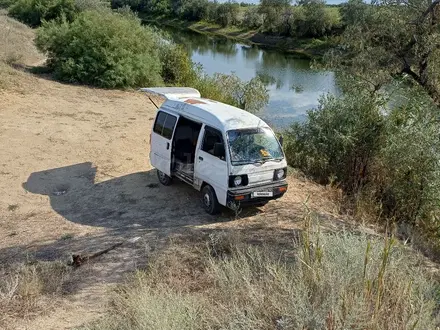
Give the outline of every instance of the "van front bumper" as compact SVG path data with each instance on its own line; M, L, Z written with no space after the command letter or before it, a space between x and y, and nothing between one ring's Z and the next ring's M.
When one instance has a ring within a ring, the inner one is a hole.
M282 197L287 190L288 185L286 180L282 180L271 183L259 186L249 187L250 188L245 187L238 189L228 190L227 197L227 204L234 203L238 203L248 205L257 204ZM269 193L273 196L262 197L254 195L259 192Z

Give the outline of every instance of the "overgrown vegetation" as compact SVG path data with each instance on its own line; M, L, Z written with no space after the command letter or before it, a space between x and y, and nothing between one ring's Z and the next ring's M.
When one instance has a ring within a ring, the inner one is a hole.
M387 98L362 89L355 89L341 97L328 96L321 99L319 107L309 112L306 122L294 124L287 132L286 155L290 164L301 169L315 179L324 184L336 184L343 189L357 212L366 212L382 220L403 223L414 230L422 231L425 238L430 237L436 245L440 237L440 224L438 220L440 201L439 193L440 189L440 139L438 121L438 110L422 90L401 86L401 92L407 96L391 107L387 107ZM413 238L410 233L405 233L405 238Z
M397 77L409 77L412 82L421 86L439 107L440 105L440 56L440 5L438 1L428 2L421 0L413 0L402 3L390 0L376 1L374 7L359 0L350 0L344 7L343 14L348 24L342 36L339 46L328 54L327 61L334 68L349 72L355 75L368 86L370 90L377 90Z
M255 30L270 34L294 37L318 37L329 36L336 32L341 25L339 12L337 8L327 7L323 0L301 0L293 7L290 0L261 0L259 5L243 5L236 2L228 2L220 3L207 0L112 0L112 7L117 8L129 5L133 10L152 16L170 17L188 21L205 21L217 24L223 27L232 26Z
M8 0L9 6L9 14L13 17L32 27L40 26L44 21L59 20L63 19L70 22L74 20L78 13L84 10L97 8L106 6L108 3L103 0L24 0Z
M107 316L86 328L98 330L125 329L347 329L434 329L439 325L438 304L438 285L412 263L411 256L392 239L372 239L362 235L344 234L340 235L322 234L309 226L298 242L285 249L283 254L268 247L251 246L231 237L231 232L220 235L211 235L206 248L191 252L183 251L159 257L147 270L138 272L133 281L123 286L117 291Z
M64 81L82 83L108 88L125 87L156 86L166 84L182 86L192 86L199 89L203 96L234 105L253 112L258 111L268 102L268 92L258 78L243 83L236 75L215 75L211 77L204 74L202 68L192 62L185 50L180 46L174 44L163 35L149 27L142 26L139 19L130 11L113 12L105 9L81 12L73 22L64 21L60 22L55 21L45 22L38 31L36 41L38 48L48 55L48 64L57 78Z
M109 11L104 10L100 11L88 11L80 14L74 22L70 23L65 21L60 24L56 22L48 22L38 31L36 41L37 47L42 51L48 54L49 65L58 79L71 82L76 82L111 88L129 86L151 86L161 84L161 66L157 46L157 37L151 29L142 27L134 16L113 13Z
M326 56L326 66L338 70L341 77L340 85L344 93L341 97L323 97L318 108L309 112L307 120L300 124L294 124L287 134L288 140L286 151L289 162L320 182L336 184L344 190L358 212L364 212L366 208L370 214L386 223L390 221L408 226L414 232L422 233L423 240L429 239L429 244L440 247L439 195L440 185L439 169L440 141L438 118L440 87L438 82L440 10L438 1L430 5L418 0L398 5L393 2L379 2L374 6L355 0L351 0L343 8L343 17L349 23L341 39L341 45ZM413 238L407 231L404 238Z

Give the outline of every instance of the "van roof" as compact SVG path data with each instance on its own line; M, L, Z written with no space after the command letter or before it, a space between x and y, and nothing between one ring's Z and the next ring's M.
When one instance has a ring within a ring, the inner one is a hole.
M216 128L226 131L234 129L262 127L269 127L265 122L256 116L248 112L233 106L208 99L202 98L199 91L193 88L187 87L152 87L148 88L140 88L142 92L164 96L167 100L161 107L183 116L187 116L195 120L198 120Z
M196 120L198 119L206 124L226 131L236 129L262 127L269 127L266 123L258 117L248 112L233 106L208 99L203 98L189 97L191 98L169 99L162 105L165 109L170 110L179 114Z

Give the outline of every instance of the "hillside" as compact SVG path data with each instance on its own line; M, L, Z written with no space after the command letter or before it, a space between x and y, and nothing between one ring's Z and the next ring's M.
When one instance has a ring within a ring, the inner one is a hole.
M0 49L7 51L1 54L0 104L0 258L2 265L0 276L6 281L10 281L10 270L19 265L60 260L65 264L73 254L90 255L122 242L126 243L95 258L81 267L69 270L56 295L48 295L42 290L25 297L33 303L14 311L4 296L0 298L0 324L8 329L66 329L85 324L104 315L112 296L110 290L123 282L134 270L145 267L153 257L177 251L181 254L217 234L228 233L252 245L264 245L285 251L298 238L308 214L313 214L323 232L361 231L377 237L373 229L356 225L348 216L339 214L340 206L337 201L338 191L315 184L292 171L288 177L289 189L284 197L261 208L244 209L239 215L226 210L218 217L207 216L201 207L199 193L183 183L177 183L169 187L159 185L155 170L149 165L149 136L156 109L145 96L135 91L107 90L64 84L52 80L50 76L29 74L31 68L42 64L45 58L36 51L32 42L34 31L0 14L0 31L9 31L0 38ZM182 272L187 275L198 270L184 268ZM29 280L28 284L31 289L35 283ZM134 238L139 238L134 242L127 242Z

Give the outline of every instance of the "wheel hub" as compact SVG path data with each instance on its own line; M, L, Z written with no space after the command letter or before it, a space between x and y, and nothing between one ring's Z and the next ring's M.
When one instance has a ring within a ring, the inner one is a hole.
M203 198L205 206L208 207L210 207L210 197L208 193L206 193Z

